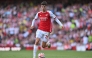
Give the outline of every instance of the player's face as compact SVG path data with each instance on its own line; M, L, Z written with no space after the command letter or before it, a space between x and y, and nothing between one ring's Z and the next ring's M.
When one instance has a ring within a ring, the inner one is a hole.
M41 5L42 12L43 11L47 10L46 9L46 5Z

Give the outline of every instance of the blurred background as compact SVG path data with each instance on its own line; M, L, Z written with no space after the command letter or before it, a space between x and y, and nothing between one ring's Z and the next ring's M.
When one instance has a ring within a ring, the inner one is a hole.
M65 29L60 29L59 25L52 19L53 25L53 32L51 33L49 41L50 41L52 45L52 49L56 49L71 50L76 50L76 46L85 46L86 50L92 50L92 0L45 0L48 2L48 6L47 9L51 10L58 18L64 25ZM21 47L23 49L27 49L31 50L31 49L33 46L35 39L35 33L38 27L39 23L39 19L37 20L36 20L35 24L35 28L31 31L30 29L29 31L31 24L31 23L35 15L39 10L40 8L40 3L44 0L1 0L0 3L0 47Z

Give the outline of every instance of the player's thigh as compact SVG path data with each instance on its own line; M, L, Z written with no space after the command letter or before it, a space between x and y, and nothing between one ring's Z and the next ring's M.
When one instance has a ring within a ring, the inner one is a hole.
M38 29L36 32L36 39L35 44L39 44L39 42L43 36L42 32Z
M35 45L38 45L40 41L40 38L36 38L35 43Z
M42 46L44 49L47 45L46 44L49 38L50 33L48 32L44 32L43 30L43 38L41 39L42 41Z
M41 30L37 29L36 34L36 38L37 38L41 39L43 36L43 34Z
M42 41L45 42L47 42L49 39L50 33L48 32L43 32L43 37Z

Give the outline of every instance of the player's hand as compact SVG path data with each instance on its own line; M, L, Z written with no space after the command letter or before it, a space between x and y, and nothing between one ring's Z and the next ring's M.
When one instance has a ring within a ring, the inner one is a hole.
M63 26L58 27L61 29L62 29L66 28Z
M31 26L30 29L33 29L35 27Z

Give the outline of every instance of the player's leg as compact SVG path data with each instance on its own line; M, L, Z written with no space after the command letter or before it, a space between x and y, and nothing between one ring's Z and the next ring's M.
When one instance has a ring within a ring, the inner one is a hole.
M46 43L48 43L43 41L42 44L42 48L43 48L47 47Z
M44 50L42 46L42 42L41 40L40 45L41 50Z
M49 33L48 32L44 32L44 35L42 41L42 46L43 48L47 47L50 48L51 46L50 42L48 41L49 39Z
M33 58L36 58L36 54L38 47L38 46L40 39L38 38L37 37L33 48Z
M42 47L45 48L46 47L50 48L51 46L52 45L48 42L44 42L43 40L42 45Z
M38 47L39 42L41 39L42 35L40 31L41 30L37 30L36 34L36 38L33 50L33 58L36 58L36 54Z

